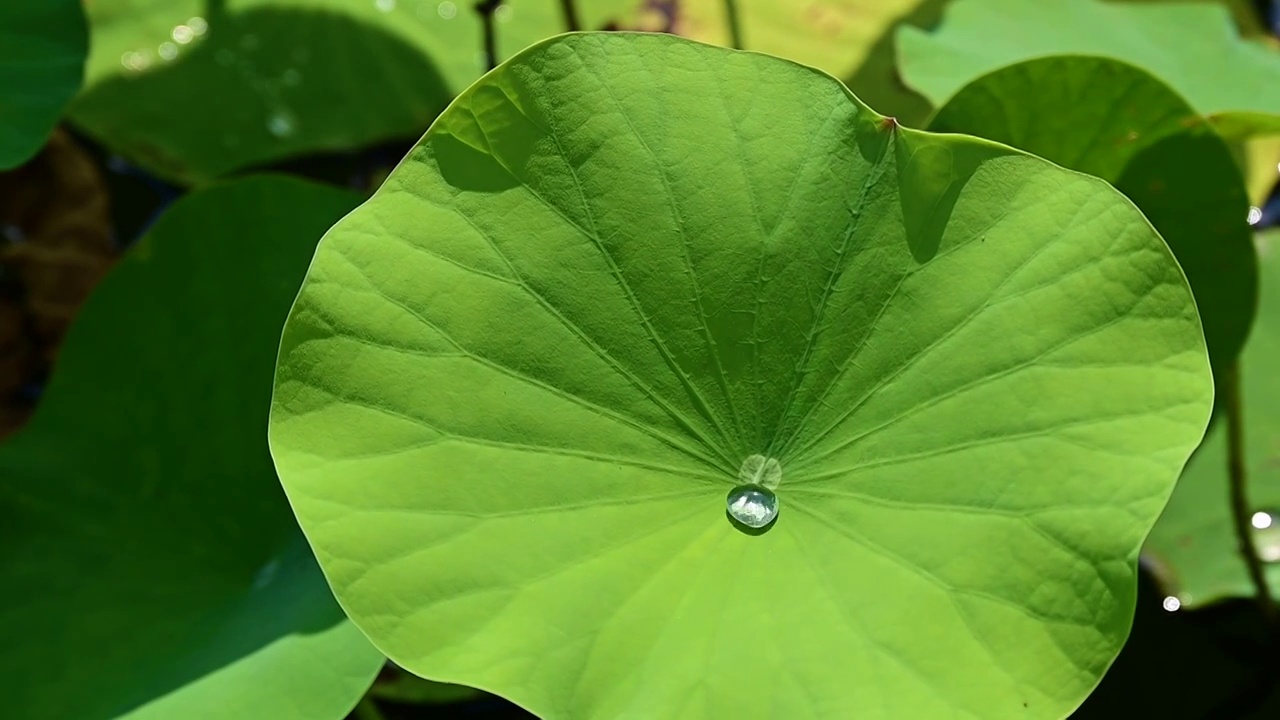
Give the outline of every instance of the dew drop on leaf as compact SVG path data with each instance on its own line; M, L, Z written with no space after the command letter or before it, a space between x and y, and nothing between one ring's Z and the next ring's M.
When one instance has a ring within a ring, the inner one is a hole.
M178 53L178 46L171 42L163 42L158 49L158 54L163 61L171 61L177 57Z
M755 454L746 458L740 468L738 476L739 481L746 485L758 485L770 489L776 489L780 484L782 477L781 465L778 460L761 455Z
M1250 518L1254 543L1259 558L1265 563L1280 563L1280 511L1256 511Z
M375 0L375 4L378 10L385 13L394 10L396 4L396 0Z
M196 36L203 35L208 29L208 23L204 18L196 16L189 19L186 24Z
M195 32L189 25L179 25L172 28L171 35L173 41L179 44L188 44L195 36Z
M144 70L149 66L150 61L147 55L143 53L134 51L124 53L121 61L123 66L127 69L135 72Z
M457 13L457 8L454 2L446 0L437 6L437 12L442 19L448 20L454 18Z
M267 129L274 136L278 138L284 138L293 134L296 129L296 122L292 114L286 110L281 109L272 112L267 121Z
M749 528L756 529L767 527L777 517L779 509L777 496L769 489L760 485L748 484L736 487L730 491L726 499L727 511L732 519Z

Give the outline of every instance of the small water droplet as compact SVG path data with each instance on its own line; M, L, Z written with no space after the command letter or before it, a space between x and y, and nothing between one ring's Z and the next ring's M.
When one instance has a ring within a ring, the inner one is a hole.
M149 56L141 52L131 51L123 54L121 61L123 66L127 69L135 72L144 70L149 66L150 62Z
M189 19L186 24L192 31L197 36L203 35L208 29L208 23L204 18L196 16Z
M437 14L443 19L448 20L454 18L457 13L457 8L454 2L446 0L437 6Z
M278 574L280 568L280 564L279 560L273 559L262 566L256 574L253 580L252 586L254 590L260 590L272 583Z
M1251 206L1248 211L1247 218L1249 225L1256 225L1262 218L1263 212L1259 207Z
M390 12L395 9L396 0L375 0L375 4L378 10L385 13Z
M297 69L288 69L282 74L281 79L282 83L287 86L296 86L301 83L302 75Z
M234 64L236 60L236 54L231 50L224 48L218 50L215 54L215 59L218 64L222 66L230 66Z
M757 454L745 458L740 468L738 478L742 484L753 485L759 485L771 489L777 489L782 479L782 472L780 463L776 459Z
M179 44L187 44L195 37L195 33L193 29L186 25L178 25L173 28L171 32L171 36L174 41Z
M770 490L762 486L749 484L736 487L727 494L726 503L728 513L732 519L749 528L758 529L766 527L776 519L779 510L777 496Z
M260 44L260 40L255 34L245 34L240 39L240 45L243 50L255 50Z
M165 42L160 45L157 52L160 57L163 61L171 61L177 57L178 53L178 49L177 45L171 42Z
M1181 608L1182 604L1181 600L1175 596L1166 596L1162 602L1162 608L1168 612L1176 612Z
M1254 544L1259 557L1265 563L1280 563L1280 511L1269 510L1255 512L1250 519Z
M508 4L503 4L496 9L494 13L495 19L499 22L505 23L511 21L514 11L513 7Z
M296 120L291 113L283 109L279 109L274 112L268 117L267 124L268 131L274 136L278 138L284 138L293 134L296 129Z

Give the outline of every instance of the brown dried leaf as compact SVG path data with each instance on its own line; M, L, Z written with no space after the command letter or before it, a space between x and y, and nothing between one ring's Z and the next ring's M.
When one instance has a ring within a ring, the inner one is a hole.
M102 176L91 157L60 129L54 132L45 148L27 164L0 175L0 268L9 290L0 301L0 437L17 428L30 412L30 402L20 397L20 389L42 378L54 361L63 336L80 305L112 263L117 253L111 238L108 193Z

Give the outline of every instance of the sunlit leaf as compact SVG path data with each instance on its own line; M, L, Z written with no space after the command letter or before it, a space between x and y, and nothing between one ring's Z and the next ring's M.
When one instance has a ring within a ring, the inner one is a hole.
M356 202L348 193L294 180L259 177L211 189L179 202L95 292L72 327L45 398L30 424L0 448L0 507L5 507L6 529L0 536L0 638L0 684L9 717L27 720L186 719L338 720L353 706L384 661L338 608L286 505L270 463L265 432L275 345L281 323L321 231Z
M1221 370L1232 363L1243 345L1254 315L1257 291L1257 268L1244 183L1227 145L1175 91L1142 69L1103 57L1055 56L1011 65L978 78L955 94L930 122L930 130L973 134L1017 147L1065 166L1105 179L1127 195L1161 233L1184 269L1196 298L1214 368Z
M345 610L393 661L429 679L485 688L548 718L686 717L1061 718L1089 692L1123 643L1132 617L1136 552L1206 424L1213 395L1206 352L1189 288L1166 246L1132 204L1104 182L987 141L907 130L867 109L829 75L764 55L734 52L660 35L580 34L530 48L464 93L374 196L326 234L284 332L271 421L271 449L290 500ZM753 530L731 522L725 506L743 479L776 486L780 512L774 524Z

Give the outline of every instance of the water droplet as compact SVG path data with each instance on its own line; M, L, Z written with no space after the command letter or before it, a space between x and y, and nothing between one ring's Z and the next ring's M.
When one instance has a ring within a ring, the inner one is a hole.
M174 41L179 44L187 44L195 37L195 33L193 29L186 25L178 25L173 28L171 32L171 36Z
M208 29L208 23L204 18L196 16L198 17L192 17L186 24L196 36L203 35Z
M278 138L284 138L293 134L296 129L296 120L291 113L283 109L279 109L272 113L267 120L267 128L270 133Z
M218 64L222 66L230 66L234 64L236 60L236 54L231 50L224 48L218 50L215 54L215 59Z
M1263 213L1261 209L1255 206L1251 206L1248 211L1247 220L1250 225L1256 225L1262 218Z
M272 583L278 574L280 567L280 561L273 559L262 566L255 575L252 585L253 589L259 590Z
M770 489L776 489L780 484L782 477L781 465L776 459L757 454L754 454L745 459L740 468L738 478L740 482L746 485L758 485Z
M736 487L730 491L726 499L728 513L732 519L749 528L755 529L764 528L775 520L779 510L777 496L770 490L762 486L749 484Z
M1181 600L1175 596L1168 596L1163 599L1162 604L1163 609L1169 612L1176 612L1181 608L1182 604Z
M396 0L375 0L375 4L378 10L385 13L394 10L396 4Z
M259 38L253 34L245 34L240 39L240 45L242 49L251 51L257 48L260 44Z
M178 49L177 45L171 42L165 42L160 45L158 49L158 54L163 61L170 61L174 59L178 56Z
M499 22L505 23L511 20L515 9L510 4L503 4L496 9L494 13L495 19Z
M123 66L127 69L133 71L141 71L146 69L150 64L149 56L141 52L131 51L123 54L121 61Z
M1253 535L1254 544L1259 557L1265 563L1280 563L1280 511L1269 510L1255 512L1250 519Z
M287 86L296 86L301 83L302 75L297 69L288 69L282 74L281 79L282 83Z
M437 12L442 19L448 20L454 18L457 13L457 8L454 2L446 0L437 6Z

